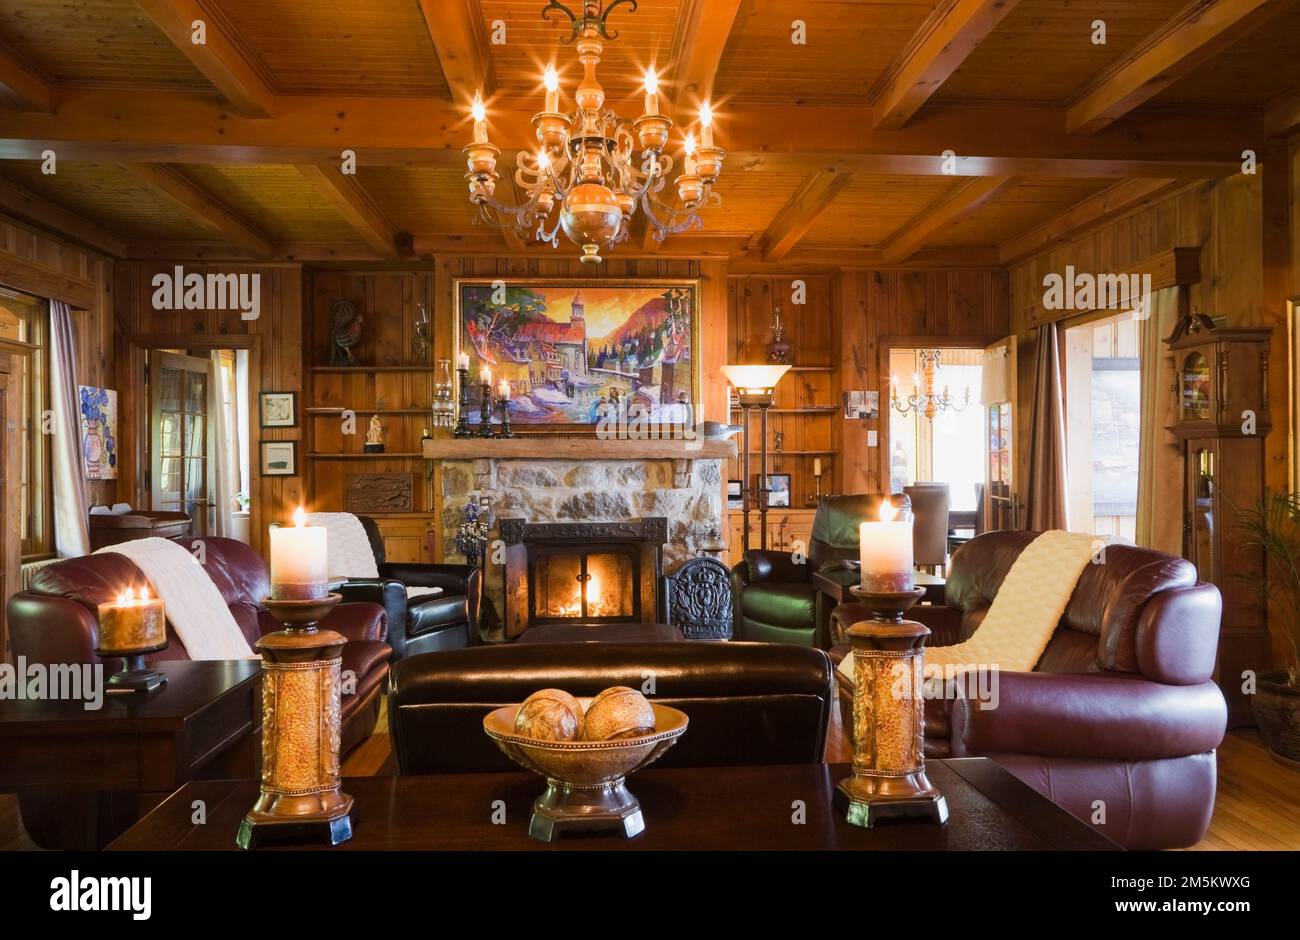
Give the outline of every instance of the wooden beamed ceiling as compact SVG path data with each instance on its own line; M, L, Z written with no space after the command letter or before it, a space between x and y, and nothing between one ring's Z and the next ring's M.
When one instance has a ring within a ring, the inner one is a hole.
M1300 80L1300 58L1274 56L1270 50L1300 36L1300 0L1157 0L1138 12L1124 0L1096 0L1086 11L1064 0L878 0L641 0L637 14L617 8L599 75L619 113L638 115L640 74L654 65L678 136L694 125L701 100L714 102L718 143L728 151L718 191L725 205L703 213L704 229L657 242L640 220L619 253L727 257L755 264L837 259L846 264L1010 263L1188 182L1239 173L1242 151L1300 131L1300 94L1279 95L1279 68ZM541 105L540 69L552 60L561 68L567 105L580 72L561 17L541 21L542 1L460 0L363 0L329 11L308 0L87 0L76 10L60 0L0 0L0 208L114 255L233 257L395 261L436 252L543 255L553 249L475 225L464 185L462 147L470 137L467 104L479 89L488 100L491 135L502 147L500 196L514 198L512 150L532 140L531 114ZM1268 77L1233 74L1242 102L1198 109L1192 87L1226 55L1248 62L1255 43L1271 65ZM155 234L127 209L127 194L161 220ZM53 151L65 176L23 170ZM1098 49L1092 27L1107 20L1118 45ZM82 185L67 185L69 167L118 167L81 175ZM1024 70L1017 86L994 74L1008 63ZM345 150L356 155L356 175L341 171Z

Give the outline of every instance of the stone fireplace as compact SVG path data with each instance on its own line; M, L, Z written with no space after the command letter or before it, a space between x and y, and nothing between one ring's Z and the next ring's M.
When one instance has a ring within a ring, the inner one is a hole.
M562 623L656 622L659 618L659 588L662 565L662 548L667 536L667 519L659 517L615 522L531 523L519 518L500 520L499 529L505 550L506 566L505 616L508 636L514 636L535 625Z
M523 588L532 599L529 565L509 562L524 550L513 526L629 525L656 526L658 560L646 560L642 548L614 551L623 561L604 557L608 552L588 552L585 572L580 559L554 560L531 572L534 588L555 593L551 610L575 604L575 585L587 585L587 596L576 594L579 611L586 600L588 621L595 616L655 621L660 586L655 574L669 574L687 560L701 554L701 545L724 533L723 465L737 451L733 441L642 441L583 438L538 437L514 439L442 439L425 441L424 454L436 463L443 552L448 561L462 558L454 543L467 501L486 499L483 516L490 529L484 584L484 619L489 633L505 639L517 637L529 623L529 607L510 602L509 596ZM604 595L605 586L625 583L632 577L635 597L618 599L616 610ZM578 581L583 575L594 577L602 597L593 603L590 580Z

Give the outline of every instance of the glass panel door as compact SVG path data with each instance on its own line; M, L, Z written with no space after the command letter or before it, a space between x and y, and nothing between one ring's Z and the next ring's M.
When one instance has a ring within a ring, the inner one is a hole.
M184 512L193 520L192 532L196 537L210 532L209 470L208 466L209 398L210 365L208 359L154 351L151 355L153 366L151 370L151 505L154 510Z

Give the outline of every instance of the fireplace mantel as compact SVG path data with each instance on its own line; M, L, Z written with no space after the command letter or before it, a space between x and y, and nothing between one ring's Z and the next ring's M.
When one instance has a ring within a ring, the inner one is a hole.
M491 438L433 439L423 441L423 456L431 460L483 460L542 459L596 461L619 461L657 459L687 460L708 459L727 459L738 455L735 440L645 440L599 439L592 437L521 437L508 439Z

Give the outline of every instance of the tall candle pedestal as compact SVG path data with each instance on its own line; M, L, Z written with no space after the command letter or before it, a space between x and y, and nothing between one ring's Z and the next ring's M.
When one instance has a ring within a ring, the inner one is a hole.
M262 603L287 629L263 636L256 647L262 654L263 686L262 770L259 797L241 824L236 841L244 850L271 843L314 843L337 844L352 838L352 799L339 788L341 651L346 639L335 631L317 629L316 624L341 601L341 594L330 594L323 598L299 600L266 599Z
M925 594L923 589L885 594L851 587L851 592L872 610L873 619L854 624L846 633L852 646L854 693L853 711L854 739L853 774L838 784L833 803L851 825L870 828L881 818L920 816L941 824L948 819L946 800L924 773L924 699L922 693L923 646L930 629L920 623L903 619L905 613Z
M468 390L468 368L458 368L458 403L457 416L453 434L454 438L467 438L472 436L472 432L469 426L467 414L469 405Z
M489 438L493 437L492 422L492 403L491 388L489 383L483 382L481 388L480 421L478 429L478 436L482 438Z

